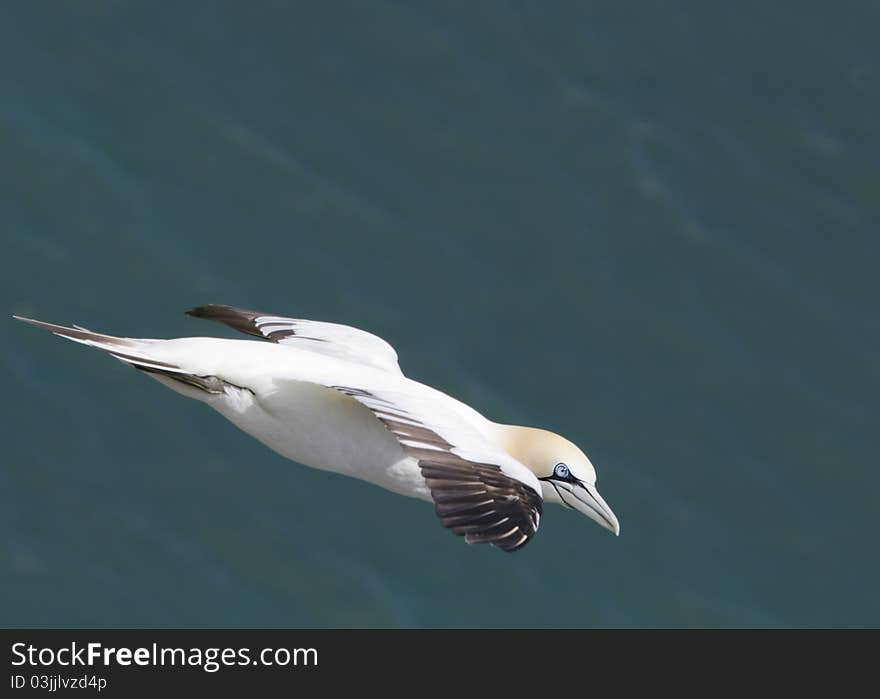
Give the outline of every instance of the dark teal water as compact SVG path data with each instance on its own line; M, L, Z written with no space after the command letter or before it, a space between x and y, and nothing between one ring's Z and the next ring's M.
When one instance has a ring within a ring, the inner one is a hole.
M880 258L880 10L876 3L217 3L159 7L153 2L6 3L0 10L0 287L4 310L126 335L168 336L225 332L181 315L191 305L214 302L358 325L394 343L406 373L461 398L497 420L551 427L581 444L598 466L601 489L622 520L619 540L573 512L548 507L534 542L516 556L464 544L437 525L430 506L285 461L196 403L184 400L115 361L6 319L0 325L3 445L0 473L0 623L4 626L880 626L878 415L880 340L877 269Z

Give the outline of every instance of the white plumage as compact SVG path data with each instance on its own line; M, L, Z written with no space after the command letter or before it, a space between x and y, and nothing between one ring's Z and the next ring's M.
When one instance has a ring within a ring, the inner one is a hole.
M565 439L545 431L493 423L465 403L402 375L392 345L365 331L336 324L289 318L217 305L195 308L188 314L217 321L272 342L195 337L166 340L122 338L20 318L71 340L102 350L145 372L182 395L207 403L235 425L285 457L314 468L337 472L374 483L399 494L432 501L443 524L473 543L491 543L504 550L516 550L529 541L537 528L544 498L580 510L617 534L619 530L616 518L595 489L595 471L584 453ZM565 464L568 480L557 478Z

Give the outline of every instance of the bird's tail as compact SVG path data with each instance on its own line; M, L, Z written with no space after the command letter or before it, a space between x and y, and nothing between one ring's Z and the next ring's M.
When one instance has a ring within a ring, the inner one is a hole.
M54 334L84 345L90 346L104 351L123 362L134 367L148 371L155 371L163 373L188 373L179 367L151 357L148 350L150 344L162 341L146 339L123 338L94 332L78 326L68 327L17 316L12 316L16 319L50 331Z
M57 335L75 342L100 349L126 364L147 373L172 389L188 397L204 399L205 395L223 394L230 385L217 377L194 372L155 357L157 346L168 341L164 340L137 338L124 338L94 332L78 326L68 327L17 316L12 316L16 319L47 330Z

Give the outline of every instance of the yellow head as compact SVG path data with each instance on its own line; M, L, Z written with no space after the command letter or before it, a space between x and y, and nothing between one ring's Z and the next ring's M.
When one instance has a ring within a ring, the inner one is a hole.
M596 490L596 471L589 459L577 446L559 435L542 429L509 425L497 425L499 443L508 453L533 472L540 481L545 501L557 503L578 511L592 519L618 536L620 528L615 514Z

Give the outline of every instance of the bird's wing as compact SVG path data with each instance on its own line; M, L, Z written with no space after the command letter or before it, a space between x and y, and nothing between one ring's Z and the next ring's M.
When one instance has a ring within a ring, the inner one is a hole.
M490 543L505 551L514 551L525 545L537 531L543 504L539 482L532 472L482 435L464 415L443 400L410 392L387 390L367 390L345 386L331 386L366 406L397 439L405 453L417 461L435 504L435 510L443 525L470 543Z
M395 374L401 375L396 351L389 343L375 335L349 326L324 322L284 317L221 305L207 305L188 310L187 315L221 322L239 331L275 342L361 364Z

